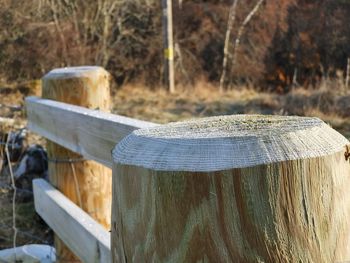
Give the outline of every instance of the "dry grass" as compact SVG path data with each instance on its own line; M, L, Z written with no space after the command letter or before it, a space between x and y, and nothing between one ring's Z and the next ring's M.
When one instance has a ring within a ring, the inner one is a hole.
M16 223L18 231L16 242L18 246L26 244L37 243L52 243L52 232L35 212L33 200L30 193L17 188L16 205ZM5 133L18 130L26 126L25 114L23 106L24 104L24 97L28 95L36 95L31 90L33 81L16 85L0 85L0 141L3 141ZM9 170L5 168L1 169L1 164L5 157L3 150L5 149L0 144L0 249L12 247L14 232L12 228L12 205L13 191L11 187ZM41 144L45 141L41 137L30 132L27 137L27 144L37 143Z
M350 138L350 92L334 90L314 90L296 89L289 93L284 95L257 92L255 89L245 87L227 91L222 94L218 93L218 89L203 82L199 84L193 89L178 88L176 93L171 95L163 90L149 90L137 85L127 86L117 91L113 98L113 107L112 112L118 114L159 123L164 123L194 118L220 115L239 114L268 114L289 115L310 116L319 117Z
M126 86L116 91L113 97L112 112L122 115L154 122L162 123L209 116L236 114L268 114L314 116L318 117L324 120L350 139L350 92L345 90L329 89L324 88L317 90L296 89L285 95L280 95L268 93L260 93L252 88L243 87L220 94L217 88L203 81L192 88L177 88L176 94L170 94L161 89L150 90L138 85ZM33 202L17 202L17 223L20 230L18 237L18 245L29 243L43 243L35 239L50 240L50 234L34 211ZM0 174L0 249L11 246L12 237L11 222L11 191L8 187L8 178ZM0 122L0 132L18 129L26 125L23 109L0 107L0 117L14 119L14 124L6 125ZM6 94L2 93L0 84L0 104L10 106L23 106L23 99L25 94L15 87L7 88ZM28 139L28 144L35 143L44 144L44 140L40 137L30 133Z
M52 243L52 232L35 212L33 198L31 191L17 188L15 208L16 219L17 237L16 243L18 246L26 244L37 243L45 243L49 244ZM0 170L0 249L12 247L14 234L13 225L13 208L12 203L14 192L11 186L10 174L8 169L5 167ZM12 163L13 167L15 168L17 164ZM0 158L3 158L0 154Z
M20 201L16 203L16 220L18 232L17 237L17 242L16 242L18 246L26 244L41 243L52 243L52 234L50 230L36 213L35 214L34 203L31 201L24 202ZM12 227L12 191L3 187L0 187L0 216L1 214L0 223L0 249L12 247L13 230Z
M257 100L262 101L270 96L267 94L258 93L252 89L243 89L228 91L221 95L216 88L203 83L198 85L192 89L177 88L176 94L169 94L163 90L158 89L154 90L145 89L140 86L127 86L117 91L113 98L113 107L112 112L118 114L160 123L164 123L192 118L227 114L244 113L246 106L251 105L251 100ZM250 106L247 110L251 110Z

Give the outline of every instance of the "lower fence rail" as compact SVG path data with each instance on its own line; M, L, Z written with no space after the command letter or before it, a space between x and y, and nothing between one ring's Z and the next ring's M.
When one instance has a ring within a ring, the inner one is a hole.
M60 192L43 179L37 179L33 181L33 186L36 211L53 230L58 236L71 250L77 256L84 262L89 263L105 262L107 263L111 262L110 233L85 212L67 198Z

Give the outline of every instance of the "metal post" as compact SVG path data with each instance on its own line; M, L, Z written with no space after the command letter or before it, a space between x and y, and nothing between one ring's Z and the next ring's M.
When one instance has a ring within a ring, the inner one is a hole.
M173 37L172 4L172 0L162 0L163 16L163 35L164 57L164 75L163 80L165 85L171 93L175 92L174 69L174 56L173 41Z

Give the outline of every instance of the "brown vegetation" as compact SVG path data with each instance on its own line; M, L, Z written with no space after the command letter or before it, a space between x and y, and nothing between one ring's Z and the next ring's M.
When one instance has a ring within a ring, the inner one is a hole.
M201 81L193 90L179 89L172 97L164 90L151 91L140 86L126 86L116 92L113 98L113 113L149 121L160 123L165 123L193 118L235 114L258 114L312 116L321 118L347 137L350 138L350 125L349 116L350 108L348 104L350 97L349 92L342 91L329 86L318 90L307 90L300 88L295 89L284 95L273 94L265 92L259 92L252 88L240 88L220 94L216 88Z
M34 0L24 2L1 0L0 25L2 29L0 36L0 75L4 81L16 81L20 79L37 79L49 70L56 67L89 64L103 65L112 74L118 85L133 82L138 82L152 86L157 86L161 83L162 69L161 7L159 1L150 0L126 1L117 1L107 0L89 1L76 0L72 1ZM288 91L292 86L317 86L324 77L345 76L347 60L350 55L350 35L349 22L350 2L346 0L327 0L317 1L295 0L266 0L246 28L242 36L235 66L230 68L230 83L237 85L249 83L262 88L280 92ZM177 84L190 85L203 78L217 86L221 75L224 43L229 8L232 3L230 0L184 1L180 7L178 1L173 1L175 40L177 47L175 51ZM236 21L233 26L231 38L232 44L236 38L238 29L247 15L255 5L257 1L250 0L238 3Z

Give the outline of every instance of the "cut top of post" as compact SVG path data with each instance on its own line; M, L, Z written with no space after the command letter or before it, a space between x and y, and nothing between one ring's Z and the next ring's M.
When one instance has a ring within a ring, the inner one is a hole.
M43 79L51 79L60 78L58 79L67 78L79 78L88 77L90 78L94 76L94 75L99 76L102 74L109 74L104 68L97 66L78 66L76 67L69 67L53 69L44 76Z
M349 143L347 139L318 118L285 116L239 115L232 115L197 119L137 130L122 140L113 151L113 158L115 163L145 167L153 170L176 171L189 171L208 172L248 167L277 162L318 157L327 155L341 151L345 145Z
M97 66L80 66L76 67L70 67L54 69L47 73L42 79L42 94L43 98L54 100L92 109L98 109L104 111L109 111L110 107L110 84L109 86L110 75L104 68Z

